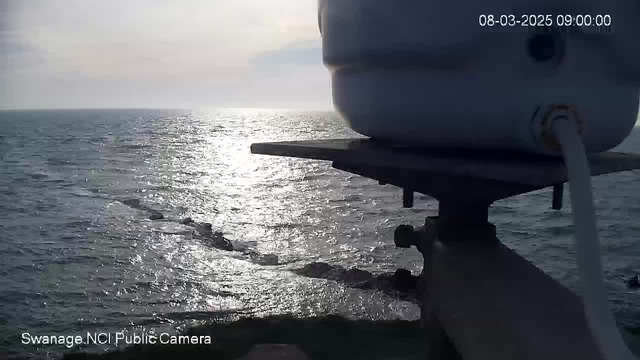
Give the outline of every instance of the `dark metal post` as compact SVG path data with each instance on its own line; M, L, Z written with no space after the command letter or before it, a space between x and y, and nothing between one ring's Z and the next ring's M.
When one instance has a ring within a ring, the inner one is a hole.
M403 207L406 208L413 208L414 204L414 191L409 189L404 188L403 191Z
M468 199L441 199L439 207L439 216L428 218L422 231L424 235L419 238L418 250L423 254L424 264L420 282L420 294L421 322L426 331L429 344L429 358L440 359L463 359L457 351L438 318L433 308L433 302L431 292L433 276L432 266L433 262L433 246L435 241L447 242L451 241L460 242L472 242L476 243L488 240L495 240L495 227L488 223L488 210L491 202L479 200L473 202Z
M426 219L424 227L420 228L418 237L416 236L416 246L422 255L424 263L418 287L420 299L421 321L421 325L425 330L428 343L427 359L461 360L462 357L455 347L439 319L433 305L433 298L431 284L434 275L432 267L433 263L433 248L436 237L438 222L438 217L431 217Z
M437 223L437 239L444 242L452 241L461 242L474 242L495 241L495 227L488 222L488 213L491 202L482 200L470 201L466 199L441 199L439 203L439 215Z
M564 184L560 184L558 185L554 185L553 188L552 209L557 210L561 210L563 205Z

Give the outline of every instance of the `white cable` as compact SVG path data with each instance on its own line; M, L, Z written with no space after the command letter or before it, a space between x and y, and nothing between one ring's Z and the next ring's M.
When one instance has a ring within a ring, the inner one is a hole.
M598 237L591 185L591 175L584 146L573 121L564 116L553 118L552 130L562 149L568 173L573 221L575 230L577 254L577 264L580 281L579 286L581 291L586 318L593 337L603 356L607 360L637 360L625 345L608 305L608 299L603 277L600 246Z

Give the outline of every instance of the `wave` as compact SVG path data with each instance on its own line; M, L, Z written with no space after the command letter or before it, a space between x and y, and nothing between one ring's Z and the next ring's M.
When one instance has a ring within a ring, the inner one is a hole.
M152 145L146 144L125 144L123 145L116 145L116 149L127 150L138 150L147 149L153 147Z

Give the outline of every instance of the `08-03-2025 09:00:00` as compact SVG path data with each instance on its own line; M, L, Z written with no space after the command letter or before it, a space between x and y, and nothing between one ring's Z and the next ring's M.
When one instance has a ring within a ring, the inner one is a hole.
M563 28L578 27L583 29L588 28L592 28L599 31L610 32L612 24L612 19L611 15L603 14L591 15L587 14L573 15L568 14L560 15L524 15L504 14L500 15L488 14L480 14L478 20L481 27L558 27Z

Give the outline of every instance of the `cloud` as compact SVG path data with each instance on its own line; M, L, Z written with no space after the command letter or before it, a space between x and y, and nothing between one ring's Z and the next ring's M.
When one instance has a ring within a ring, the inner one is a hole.
M45 107L55 99L55 103L73 107L130 105L137 101L142 106L157 105L161 103L224 102L240 103L249 106L267 97L283 104L287 98L298 99L301 94L286 92L296 86L283 86L268 90L255 85L255 78L271 81L291 82L292 77L301 83L327 83L328 74L322 68L317 25L316 0L73 0L58 1L37 0L0 0L0 86L0 107ZM318 99L304 98L304 103L317 102L320 107L328 107L327 95L331 90L327 87ZM286 65L290 73L297 76L284 76L281 65Z

